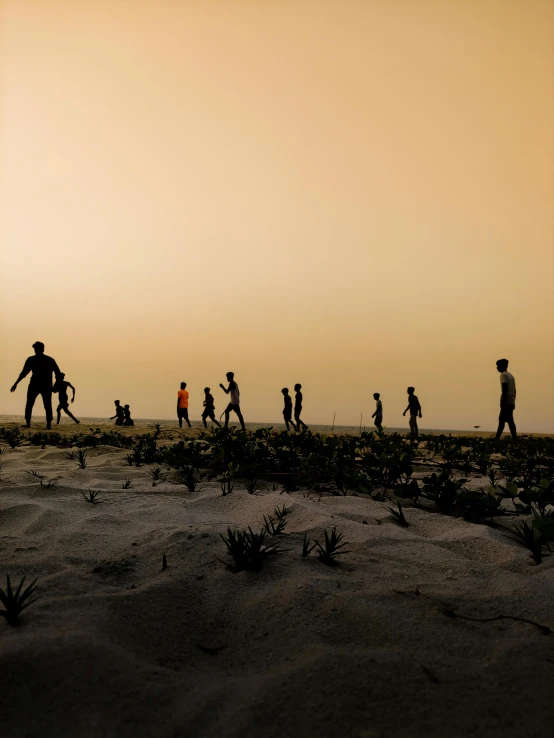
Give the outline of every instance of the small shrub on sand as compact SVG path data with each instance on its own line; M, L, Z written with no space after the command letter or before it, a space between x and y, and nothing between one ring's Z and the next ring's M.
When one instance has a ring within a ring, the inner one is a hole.
M332 527L330 535L326 528L324 531L324 541L323 546L319 541L315 541L315 544L318 550L318 554L321 561L329 565L336 562L336 557L349 552L340 549L347 545L347 542L342 542L343 534L337 532L335 527Z
M542 562L542 556L543 540L540 533L526 521L523 521L520 525L515 525L512 531L511 530L512 535L508 536L529 550L531 556L537 565Z
M76 456L78 464L78 468L83 469L87 468L87 453L85 449L81 448L77 450Z
M159 466L157 466L148 470L154 482L160 482L165 481L167 477L167 473Z
M5 442L13 449L22 445L22 444L25 439L25 435L20 432L19 428L14 428L12 429L2 429L2 437Z
M86 492L81 492L86 502L93 504L100 504L103 502L99 497L99 491L88 490L87 494Z
M186 486L189 492L194 493L201 483L202 479L202 475L196 467L190 464L188 464L180 467L178 471L179 478L182 484Z
M125 480L122 485L122 489L128 489L130 488L132 484L132 480L130 478L126 477Z
M280 551L275 543L266 544L265 539L266 531L262 529L259 533L254 533L249 526L248 530L234 531L230 528L228 528L226 537L222 535L221 537L225 544L229 555L233 558L234 566L225 565L233 572L238 572L246 569L255 571L259 571L262 567L264 560Z
M307 536L306 532L304 535L302 550L302 557L306 558L316 546L316 543L312 543L312 545L310 545L311 541Z
M408 527L409 524L405 517L401 504L397 502L398 511L391 507L387 508L393 517L394 521L399 525L403 527Z
M0 587L0 601L4 607L4 610L0 610L0 616L4 617L10 625L15 627L19 624L22 611L34 603L36 599L29 599L34 593L36 589L36 579L31 584L24 588L25 576L20 582L15 592L11 585L10 576L6 575L7 585L5 590Z

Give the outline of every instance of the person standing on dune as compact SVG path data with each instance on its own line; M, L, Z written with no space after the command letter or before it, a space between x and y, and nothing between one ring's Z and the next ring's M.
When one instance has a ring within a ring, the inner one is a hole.
M50 430L53 417L52 406L52 390L53 386L52 373L58 382L62 377L59 367L54 359L44 354L44 343L37 341L32 345L36 355L28 357L20 374L10 391L14 393L19 383L31 372L31 379L28 386L27 399L25 410L25 427L30 428L32 412L35 401L39 394L42 396L46 417L46 427Z
M418 430L417 417L422 418L421 406L419 402L418 398L415 394L415 387L407 387L408 399L408 406L403 414L404 417L409 410L410 415L409 418L409 425L412 437L412 438L418 439Z
M293 427L295 431L297 430L296 426L292 420L292 414L293 410L292 399L290 396L288 388L283 388L281 391L284 397L284 405L283 414L284 420L286 427L287 432L291 431L289 425Z
M191 427L188 415L189 394L186 388L186 382L181 382L180 386L180 390L178 391L177 408L177 412L179 427L182 427L182 422L184 418L189 428Z
M229 384L227 388L222 384L220 382L220 386L226 394L230 395L230 401L225 411L225 427L228 427L230 412L234 411L238 417L243 431L246 431L244 420L240 408L240 393L238 385L234 379L234 372L229 372L225 375Z
M511 373L507 371L509 363L507 359L501 359L496 362L497 371L500 373L501 389L500 408L499 423L495 439L499 440L505 427L505 423L507 423L513 439L517 438L516 426L513 418L513 414L515 409L516 391L515 379Z
M296 424L296 429L299 433L300 430L308 429L308 427L300 418L302 410L303 396L301 391L302 385L298 383L294 385L295 395L294 416Z

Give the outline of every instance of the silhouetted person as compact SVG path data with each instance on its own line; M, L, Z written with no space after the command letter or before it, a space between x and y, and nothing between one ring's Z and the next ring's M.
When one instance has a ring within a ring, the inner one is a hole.
M58 393L59 397L59 403L57 409L57 424L60 424L61 414L62 410L79 425L80 421L73 416L68 407L68 396L67 392L69 386L73 392L71 403L73 403L75 398L75 389L73 385L65 380L65 374L61 373L59 378L55 383L52 389L52 393Z
M116 414L109 419L115 419L115 425L122 426L125 418L124 414L124 410L121 405L119 400L115 400L114 403L116 410Z
M130 407L127 403L124 407L123 414L124 412L124 417L123 426L134 426L134 422L132 418L131 417L130 411Z
M407 387L408 399L408 406L402 415L405 416L409 409L410 416L409 419L409 426L411 431L412 437L417 438L418 436L418 432L417 417L422 418L421 406L417 397L414 393L416 388L412 387Z
M230 401L225 411L225 427L228 427L230 412L234 411L239 419L243 431L246 431L244 420L240 408L240 393L238 385L235 381L233 372L229 372L225 375L229 384L227 388L221 383L220 386L226 394L230 395Z
M289 425L291 425L296 431L296 427L292 419L292 414L293 410L292 399L290 396L288 388L283 388L281 391L284 397L284 404L283 415L286 427L287 432L290 430Z
M205 428L208 428L206 420L208 418L219 427L221 427L219 421L215 417L215 410L214 399L210 391L209 387L204 388L205 395L205 399L203 403L204 409L201 417Z
M295 394L294 416L296 423L296 430L299 431L302 429L307 429L308 427L300 418L302 410L302 406L303 396L301 392L301 384L298 383L294 385Z
M374 393L373 396L376 402L376 409L371 417L375 419L374 424L380 432L382 428L383 420L383 412L382 403L380 399L380 393Z
M179 423L179 427L182 427L182 422L184 418L189 428L192 426L189 420L188 413L189 394L186 388L186 382L181 382L180 386L180 390L178 391L177 408L177 414Z
M501 387L500 408L499 423L496 435L496 440L500 439L506 423L507 423L513 439L517 438L516 427L513 417L515 408L516 392L515 380L513 376L507 369L509 363L507 359L501 359L496 362L497 370L500 374Z
M50 429L53 415L52 410L52 374L54 374L57 381L60 377L61 373L55 360L44 354L44 344L38 341L33 344L35 355L28 358L17 380L11 388L11 392L15 391L19 382L31 372L31 379L28 386L27 399L25 410L25 427L30 428L33 407L36 399L40 393L43 400L46 416L47 429Z

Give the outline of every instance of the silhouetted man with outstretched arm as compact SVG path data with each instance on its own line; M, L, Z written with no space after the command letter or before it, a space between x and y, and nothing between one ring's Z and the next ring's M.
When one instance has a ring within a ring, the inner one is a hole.
M234 372L229 372L225 375L229 384L227 388L221 383L220 386L226 394L230 395L230 401L225 411L225 427L228 427L230 412L234 411L239 419L243 431L246 431L244 420L240 408L240 393L238 385L234 379Z
M508 370L508 359L501 359L496 362L497 371L500 373L501 390L499 424L495 438L499 440L505 427L505 423L507 423L513 439L517 438L516 426L514 421L513 414L515 409L516 391L515 380L512 374Z
M17 380L11 388L11 392L15 391L19 382L31 372L31 379L29 383L25 411L25 427L30 428L33 407L36 399L40 393L43 400L46 416L47 429L51 428L53 415L52 410L52 374L55 374L56 381L62 380L62 375L55 360L44 354L44 343L36 341L33 346L36 355L28 357Z

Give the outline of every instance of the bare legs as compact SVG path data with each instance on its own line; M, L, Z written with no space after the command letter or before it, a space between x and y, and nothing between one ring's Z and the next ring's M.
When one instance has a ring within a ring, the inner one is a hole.
M57 424L61 423L60 422L61 416L61 411L63 410L75 423L79 424L80 422L70 411L67 404L65 405L59 404L57 408Z

